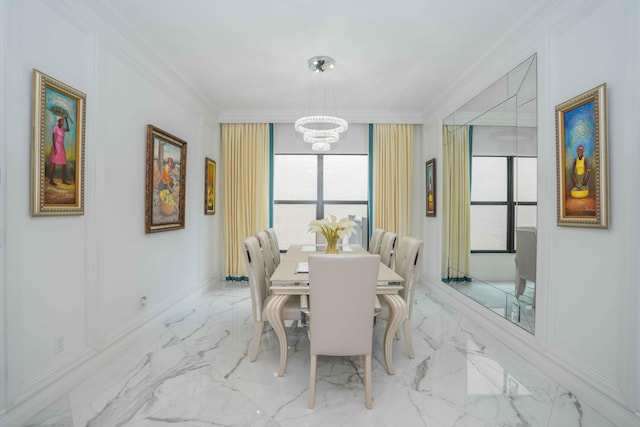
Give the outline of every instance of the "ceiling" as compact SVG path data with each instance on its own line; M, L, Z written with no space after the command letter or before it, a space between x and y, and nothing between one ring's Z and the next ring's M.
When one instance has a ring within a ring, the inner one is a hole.
M314 75L307 67L308 58L318 55L327 55L335 58L336 66L331 73L336 109L346 119L366 121L386 117L388 121L418 120L463 76L465 72L520 19L527 14L535 2L528 0L348 0L108 0L92 0L93 5L104 11L108 9L112 20L127 30L129 39L159 57L207 103L217 110L222 121L245 117L263 117L264 121L291 120L308 112Z

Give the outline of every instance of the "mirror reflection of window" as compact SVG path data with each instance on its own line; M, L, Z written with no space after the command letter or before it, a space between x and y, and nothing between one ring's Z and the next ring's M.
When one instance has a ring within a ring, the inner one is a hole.
M443 221L442 272L443 282L460 291L499 315L533 333L535 329L535 279L526 279L526 286L518 291L516 284L517 229L523 227L535 230L537 218L537 59L534 54L443 120L443 189L450 188L451 196L443 196ZM457 139L458 130L468 133L467 151L458 157L452 157L449 148ZM454 276L449 273L459 265ZM462 283L456 279L464 276ZM460 259L469 260L460 264Z

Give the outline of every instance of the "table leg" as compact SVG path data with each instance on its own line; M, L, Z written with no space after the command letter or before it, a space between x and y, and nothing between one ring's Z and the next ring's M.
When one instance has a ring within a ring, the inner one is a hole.
M278 373L278 376L284 376L286 366L288 346L287 337L283 316L283 307L286 305L289 295L273 295L268 298L267 304L265 305L264 312L269 322L276 333L279 341L280 349L280 361Z
M404 300L401 296L392 294L385 294L383 296L387 303L389 308L389 317L385 331L384 338L384 354L386 366L388 374L392 375L395 374L395 370L392 359L393 355L393 344L395 335L406 316L406 312L407 308Z

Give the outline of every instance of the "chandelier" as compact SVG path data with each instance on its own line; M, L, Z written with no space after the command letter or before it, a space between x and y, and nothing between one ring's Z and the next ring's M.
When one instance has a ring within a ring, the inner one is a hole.
M348 123L343 119L334 116L319 114L314 114L297 119L294 125L295 130L303 134L303 140L308 143L312 144L312 151L329 151L332 143L339 141L339 135L348 129ZM335 62L332 58L325 56L317 56L308 60L309 69L315 73L322 74L331 70L335 67ZM335 100L332 85L328 84L326 89L320 88L312 93L311 98L312 103L320 103L324 105L329 104L335 107Z

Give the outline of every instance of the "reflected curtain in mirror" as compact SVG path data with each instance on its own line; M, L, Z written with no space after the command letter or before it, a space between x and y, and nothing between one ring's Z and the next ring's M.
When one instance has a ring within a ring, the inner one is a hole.
M243 260L242 241L246 238L267 227L267 205L269 174L269 131L268 124L226 124L222 123L221 128L222 165L224 181L224 252L226 256L225 276L227 280L234 280L245 279L247 275L246 265Z
M443 264L442 269L444 282L455 281L468 281L470 245L470 188L471 126L453 126L443 125L443 194L442 198L443 210Z
M395 232L400 236L410 235L411 219L411 211L413 132L413 124L374 124L373 153L373 227Z

